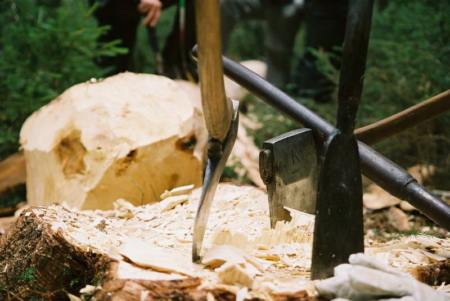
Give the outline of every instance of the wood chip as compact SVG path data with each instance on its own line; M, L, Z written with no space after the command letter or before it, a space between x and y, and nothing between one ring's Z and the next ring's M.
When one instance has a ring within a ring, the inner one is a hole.
M192 190L194 187L193 183L192 185L188 185L175 188L169 191L167 190L160 196L161 200L163 200L169 197L183 195L185 195L192 191Z
M144 267L149 267L157 271L172 273L176 273L194 277L197 275L192 272L191 261L185 257L183 258L177 254L161 248L158 248L150 244L137 240L131 240L123 245L119 250L119 253L124 256L137 265Z

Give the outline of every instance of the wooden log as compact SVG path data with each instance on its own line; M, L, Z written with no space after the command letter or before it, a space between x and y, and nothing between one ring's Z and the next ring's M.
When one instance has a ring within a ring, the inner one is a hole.
M205 235L203 262L200 266L191 263L192 226L201 190L197 189L186 195L187 188L178 189L165 193L163 202L136 207L123 200L116 202L116 210L75 212L58 205L31 208L24 211L0 239L0 285L4 290L0 292L4 298L58 300L64 300L68 292L74 301L78 297L94 297L99 300L236 300L314 300L314 285L309 279L312 234L314 217L291 209L292 220L288 223L278 223L275 229L270 229L267 193L254 187L219 184ZM366 240L366 254L400 271L411 273L420 280L439 285L441 280L446 280L447 260L450 256L450 240L424 236L413 236L383 243ZM429 271L419 275L416 271Z
M422 282L432 286L439 285L443 283L449 283L450 279L450 259L445 261L438 262L423 266L419 266L413 269L412 274L415 278Z
M8 157L4 160L0 162L0 196L4 194L7 190L21 184L25 184L26 176L25 163L25 159L22 153L18 152Z
M199 189L185 197L185 201L170 209L166 206L175 198L184 197L179 195L170 196L160 203L135 208L123 200L117 210L73 212L59 205L44 207L33 207L25 210L15 222L0 239L0 286L4 287L3 297L27 299L34 298L49 300L65 300L70 293L75 300L82 288L82 295L93 297L98 300L229 300L243 299L254 300L317 300L308 294L307 289L311 289L311 284L302 273L303 267L286 269L281 257L285 256L294 262L304 257L295 247L285 249L281 246L289 242L298 247L306 238L305 246L310 244L309 220L302 223L298 217L296 223L280 224L278 230L270 230L266 194L260 189L230 185L219 185L212 213L212 219L208 226L206 246L211 249L217 244L223 244L223 234L228 235L226 239L229 244L242 244L246 239L247 253L246 258L264 267L251 279L250 288L240 284L238 275L228 275L227 282L223 283L217 269L193 264L190 259L191 237L193 217L200 193ZM240 251L231 257L239 262ZM129 218L118 218L127 210ZM250 235L241 231L244 226Z
M25 205L25 197L26 191L25 184L26 178L25 159L22 152L18 152L8 157L4 160L0 162L0 217L9 216L13 215L16 210ZM2 225L0 225L0 232L3 233Z
M159 196L164 190L187 184L200 185L203 168L203 146L199 138L202 130L195 121L198 116L188 96L171 80L160 76L128 73L124 73L106 79L100 82L79 84L67 90L59 97L33 114L25 123L21 132L21 140L27 163L27 198L30 205L47 205L56 202L66 202L72 207L87 209L111 209L113 202L119 198L124 198L136 205L159 201Z
M201 104L201 96L198 86L186 81L178 80L176 82L180 89L184 91L188 96L194 108L194 124L196 139L196 145L195 149L197 158L204 158L206 149L205 145L207 138L206 126L203 119ZM257 148L245 133L245 129L241 124L236 149L232 156L235 162L240 161L245 168L250 179L259 187L265 187L259 177L258 164ZM26 174L25 158L23 153L19 152L12 155L0 163L0 196L18 185L25 184ZM227 78L224 78L226 93L228 97L242 101L250 94L244 89ZM242 64L264 78L266 73L266 68L265 64L259 61L243 61ZM16 208L14 206L5 210L4 214L11 214ZM245 116L241 116L241 120L245 119ZM45 188L51 190L50 185ZM40 203L36 201L35 205ZM238 154L237 150L241 150ZM33 172L36 169L32 168ZM29 177L33 179L36 177ZM170 189L171 187L165 188Z

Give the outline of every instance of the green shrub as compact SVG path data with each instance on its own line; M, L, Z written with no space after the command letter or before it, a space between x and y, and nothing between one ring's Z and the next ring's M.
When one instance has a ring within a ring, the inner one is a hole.
M91 16L94 8L89 8L85 1L66 1L62 2L53 0L40 1L28 0L4 0L0 5L0 25L1 31L0 46L0 159L18 150L18 137L21 126L25 120L30 114L56 97L69 87L75 84L86 81L94 77L101 77L105 71L100 69L94 64L94 59L101 55L114 55L127 50L116 47L118 41L100 45L96 41L98 36L107 30L107 27L97 28L94 20Z
M447 18L450 13L450 2L446 1L390 1L384 10L376 12L374 17L363 98L363 105L360 114L360 125L371 123L407 108L419 102L449 89L450 85L450 74L447 69L450 64L450 46L448 37L450 32L450 23ZM450 117L448 113L436 119L376 146L378 150L396 162L406 167L416 164L434 164L437 168L437 172L448 177L450 170L450 157L449 153L450 145ZM435 184L439 186L450 188L448 181Z

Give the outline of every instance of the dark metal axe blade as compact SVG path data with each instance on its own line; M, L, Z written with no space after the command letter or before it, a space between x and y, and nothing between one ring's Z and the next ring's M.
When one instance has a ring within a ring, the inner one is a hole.
M288 221L292 218L289 213L284 207L288 207L314 215L316 202L318 171L317 154L313 135L311 130L305 128L292 131L273 138L264 142L263 149L260 153L260 171L261 177L267 186L270 214L271 227L274 228L278 221Z
M362 198L362 183L359 159L358 144L353 134L359 102L362 92L365 67L371 23L373 0L351 0L349 4L345 42L339 82L338 105L338 113L336 129L327 139L321 158L313 247L311 274L311 279L321 279L333 276L335 266L348 261L349 255L364 251L363 209Z

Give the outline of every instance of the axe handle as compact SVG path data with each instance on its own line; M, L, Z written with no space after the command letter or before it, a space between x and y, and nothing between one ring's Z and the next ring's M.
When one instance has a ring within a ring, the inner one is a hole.
M384 119L356 130L355 133L357 139L367 144L371 145L384 140L388 138L418 125L443 113L450 110L450 89L433 97L396 114Z
M418 183L409 173L362 142L358 142L361 166L362 173L381 187L391 194L410 203L435 222L450 232L450 206L445 202L434 195ZM272 106L295 122L312 129L314 135L317 140L322 142L336 129L331 124L269 83L259 76L241 65L223 56L225 74L231 79L239 84Z
M195 0L195 5L198 51L198 62L200 83L202 99L202 104L206 125L211 138L216 139L222 142L228 133L231 123L232 115L232 108L231 101L226 100L223 78L223 70L221 54L222 50L220 34L220 8L218 0Z

